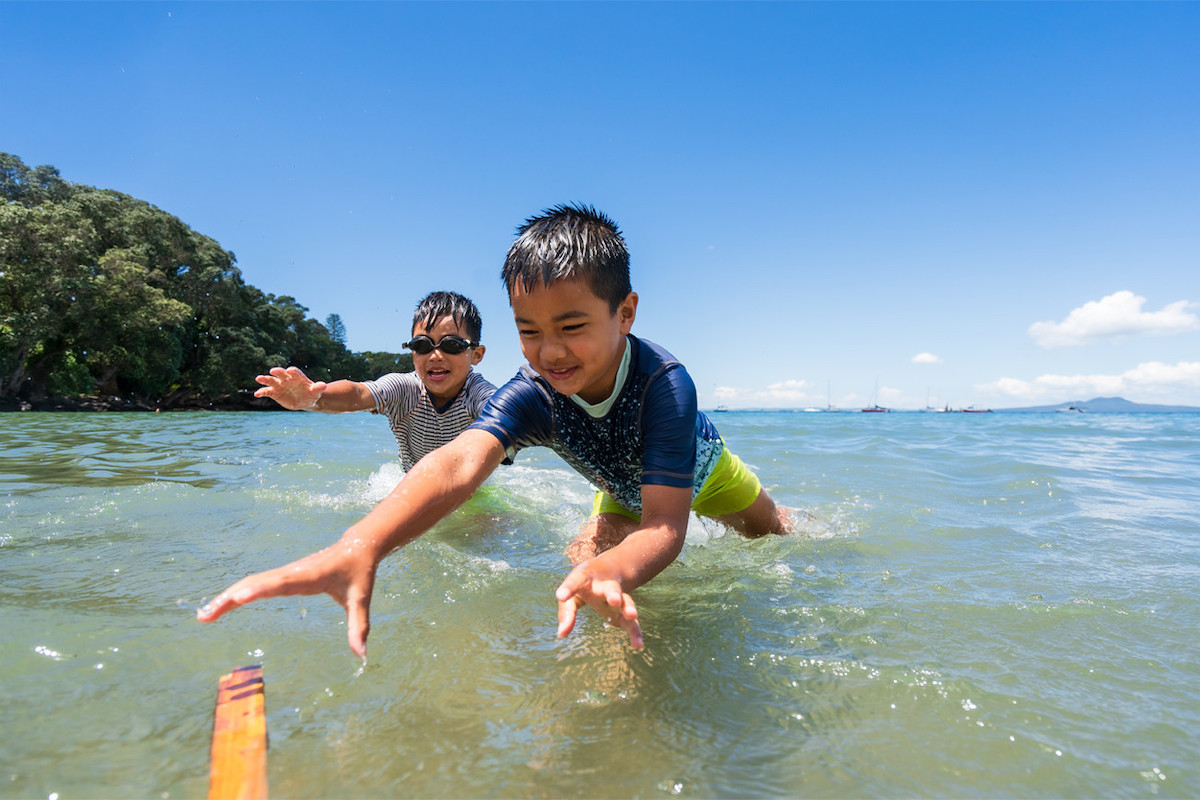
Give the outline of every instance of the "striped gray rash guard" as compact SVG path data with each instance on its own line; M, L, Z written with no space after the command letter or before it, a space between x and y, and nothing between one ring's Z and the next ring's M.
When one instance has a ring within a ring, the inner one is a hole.
M385 415L396 438L403 469L407 472L423 456L448 443L475 421L496 388L472 369L460 391L450 403L439 409L415 372L387 374L375 380L364 381L375 400L377 407L371 412Z

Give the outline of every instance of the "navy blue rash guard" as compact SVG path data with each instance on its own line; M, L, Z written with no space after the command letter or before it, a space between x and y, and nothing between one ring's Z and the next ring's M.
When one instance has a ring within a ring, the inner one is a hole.
M500 439L510 459L522 448L541 445L553 449L574 469L630 511L641 514L641 485L649 484L692 489L694 499L723 452L723 443L713 423L698 409L695 387L684 366L660 346L630 335L626 338L632 350L629 372L614 404L603 417L594 418L567 396L558 393L528 365L522 366L517 375L497 390L470 428L485 430Z

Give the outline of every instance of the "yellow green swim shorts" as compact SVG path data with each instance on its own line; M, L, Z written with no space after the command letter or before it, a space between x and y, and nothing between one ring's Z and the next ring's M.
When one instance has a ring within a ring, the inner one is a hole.
M717 463L692 503L691 508L699 516L718 517L744 510L754 502L761 490L761 484L756 475L746 468L742 460L725 447ZM607 492L598 491L595 496L592 510L593 516L603 513L614 513L639 521L641 516L619 505Z

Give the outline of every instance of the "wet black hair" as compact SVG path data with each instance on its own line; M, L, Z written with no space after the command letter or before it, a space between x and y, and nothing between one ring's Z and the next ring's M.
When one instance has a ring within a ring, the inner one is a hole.
M511 299L514 289L519 285L528 293L538 284L547 287L562 279L583 279L595 295L608 302L613 314L631 291L628 250L618 226L608 217L591 206L572 204L556 206L528 219L517 230L517 238L508 250L501 276Z
M465 329L469 339L478 344L481 340L482 321L480 313L472 301L464 296L454 292L437 291L429 294L419 302L414 313L413 322L413 330L420 324L430 329L442 317L451 316L457 325Z

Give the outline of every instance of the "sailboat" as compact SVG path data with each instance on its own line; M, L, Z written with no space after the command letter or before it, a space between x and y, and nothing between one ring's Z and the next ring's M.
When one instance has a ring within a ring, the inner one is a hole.
M886 413L891 411L891 409L885 407L879 406L877 402L878 388L878 380L876 383L873 403L870 407L862 408L861 411L867 413Z
M825 408L821 410L825 412L834 412L839 410L831 405L831 401L830 384L827 380L827 404Z

